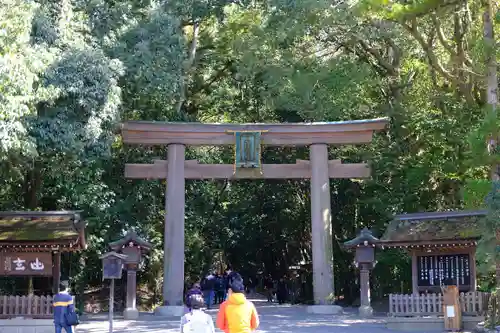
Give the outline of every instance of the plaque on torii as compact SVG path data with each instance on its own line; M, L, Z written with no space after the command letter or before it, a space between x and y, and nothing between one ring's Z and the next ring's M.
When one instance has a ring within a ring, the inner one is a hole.
M127 271L127 282L126 303L126 307L124 314L125 319L137 319L139 314L139 313L136 307L136 287L137 281L136 272L143 256L151 250L152 244L142 239L133 231L129 231L124 237L116 241L110 243L109 245L112 250L126 256L124 260L125 268Z

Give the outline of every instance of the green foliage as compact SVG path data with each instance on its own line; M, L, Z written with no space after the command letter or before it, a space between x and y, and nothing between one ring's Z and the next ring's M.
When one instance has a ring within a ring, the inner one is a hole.
M61 55L60 59L46 70L42 83L45 89L52 91L51 97L38 106L38 115L31 120L31 136L37 140L38 151L49 155L62 153L74 155L78 158L82 158L81 154L92 155L108 154L113 137L114 128L119 117L120 100L120 89L117 85L118 79L122 72L121 62L108 59L102 52L91 50L71 50Z
M182 74L182 68L185 54L184 41L179 25L179 21L172 15L159 10L153 12L136 25L120 36L119 40L112 50L113 54L122 61L126 69L125 79L122 83L123 95L127 102L125 106L126 112L131 112L131 118L162 120L167 120L171 118L168 113L179 98L179 87ZM158 113L149 113L156 109ZM142 113L147 111L147 116Z
M463 197L465 208L471 210L485 208L487 195L491 192L492 185L491 181L482 179L484 180L466 180L463 186Z
M166 156L166 147L123 146L118 129L119 120L145 120L223 122L280 122L329 121L389 116L392 126L384 133L375 136L372 145L330 147L331 157L350 162L369 161L374 177L360 181L345 179L331 181L336 293L353 302L357 296L352 256L339 246L367 225L380 237L393 213L480 207L485 186L479 179L488 179L488 166L492 161L485 149L484 140L498 128L496 118L484 117L483 83L480 77L483 55L480 2L415 1L410 3L370 1L332 6L330 1L195 1L90 1L47 0L31 2L7 0L0 9L0 210L43 209L82 209L86 214L89 250L70 259L72 279L82 294L86 286L101 285L99 270L80 267L99 267L98 257L110 242L132 228L155 245L138 280L152 295L150 303L160 303L163 247L165 181L123 179L124 163L147 163ZM203 272L226 262L245 274L270 273L277 277L288 272L288 266L311 262L309 182L305 180L283 181L186 181L186 282L196 281ZM397 252L379 252L374 294L381 297L389 292L410 289L409 259ZM188 158L205 163L233 163L233 147L188 147ZM309 156L305 147L264 147L264 163L291 163ZM434 34L440 28L446 38L454 35L456 21L461 23L463 40L440 40ZM459 63L453 47L463 46L463 63ZM194 23L199 27L199 36L194 44Z
M490 255L487 256L486 265L494 265L494 260L500 256L496 241L496 232L499 228L500 214L500 181L493 181L491 190L486 199L488 213L482 224L483 235L480 243L481 251Z
M500 120L499 120L496 112L492 112L491 108L487 107L485 109L485 117L471 133L469 139L472 155L472 162L477 166L493 165L500 162L500 153L494 148L489 150L489 144L490 140L495 140L497 135L496 134L500 126Z
M23 117L33 112L33 104L37 101L32 87L37 80L37 58L35 54L36 50L29 45L29 40L32 20L36 6L32 3L15 0L3 2L0 11L0 160L4 159L6 151L18 150L31 154L35 154L33 141L27 137L26 125L22 121Z

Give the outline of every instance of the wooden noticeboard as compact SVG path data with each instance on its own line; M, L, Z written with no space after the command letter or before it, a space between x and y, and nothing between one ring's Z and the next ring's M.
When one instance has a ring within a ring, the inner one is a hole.
M49 252L0 252L0 276L52 276L52 254Z
M417 256L417 262L418 284L419 287L427 287L447 285L470 286L471 284L471 271L470 254L433 255Z

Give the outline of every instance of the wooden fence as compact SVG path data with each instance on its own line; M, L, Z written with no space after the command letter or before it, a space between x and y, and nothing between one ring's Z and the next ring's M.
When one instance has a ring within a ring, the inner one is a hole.
M31 295L27 296L0 296L0 318L24 317L39 318L51 318L53 315L53 308L52 303L54 299L50 296L38 296Z
M443 311L442 294L422 294L418 295L408 294L389 294L389 316L443 316ZM468 316L480 316L484 315L487 308L488 301L490 294L482 292L470 292L466 293L460 293L460 305L462 310L462 314Z

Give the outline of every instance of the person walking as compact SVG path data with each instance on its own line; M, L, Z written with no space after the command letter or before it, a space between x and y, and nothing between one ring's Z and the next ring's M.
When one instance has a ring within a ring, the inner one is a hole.
M73 297L69 293L67 285L64 282L59 285L60 292L54 296L53 303L54 310L53 311L55 329L55 333L61 333L63 328L67 333L73 333L72 325L78 325L78 316L76 315L74 306L73 301Z
M244 293L245 289L242 278L235 276L231 282L228 295L228 299L221 304L217 317L216 323L217 327L227 333L250 333L256 330L259 325L259 319L257 311L253 303L247 300Z
M185 303L186 307L186 309L185 313L188 313L190 310L191 312L191 306L190 302L191 296L196 295L203 295L203 293L202 291L199 283L195 283L191 286L193 287L186 293Z
M227 272L224 272L223 277L222 275L222 280L223 296L223 300L221 301L225 301L227 298L227 297L229 286L229 277Z
M264 283L265 291L266 289L267 302L273 302L274 288L273 280L272 279L271 275L270 275L265 279Z
M284 278L280 278L280 279L277 285L277 292L276 290L277 298L278 302L280 305L285 303L286 302L288 293L288 289L285 281Z
M254 277L250 277L249 280L249 294L250 294L254 295L256 292L257 283L257 279Z
M230 269L228 269L227 274L227 280L228 292L230 286L235 280L239 280L243 281L243 279L240 273L237 272Z
M211 273L205 277L202 282L201 287L206 304L207 308L209 310L214 303L215 287L215 276Z
M190 311L181 318L181 326L180 333L215 333L214 323L211 316L203 311L204 303L204 299L202 295L198 294L193 294L188 297L188 301L190 305Z
M215 292L215 302L216 304L220 304L224 301L225 295L224 288L224 284L223 277L218 274L216 275Z

